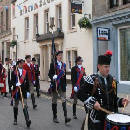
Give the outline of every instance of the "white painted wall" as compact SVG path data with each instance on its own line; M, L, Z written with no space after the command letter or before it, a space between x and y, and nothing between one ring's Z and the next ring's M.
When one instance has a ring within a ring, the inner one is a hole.
M83 64L86 69L87 74L89 74L93 72L93 52L92 35L92 31L90 30L81 30L77 24L75 31L71 32L69 29L69 6L69 0L55 0L49 4L48 4L44 6L40 7L34 11L32 11L21 16L20 15L19 10L17 6L18 4L23 2L23 0L17 0L16 4L16 18L12 18L11 28L16 28L16 35L18 35L18 57L20 58L24 58L26 54L31 54L32 56L35 54L40 54L40 49L39 44L35 41L33 39L33 15L36 13L38 13L39 17L39 34L43 34L44 32L44 10L48 9L49 7L50 14L49 12L50 17L55 17L56 13L56 5L60 3L62 4L62 11L63 31L65 35L63 44L64 58L63 58L65 63L66 61L66 50L68 49L72 49L73 47L78 49L78 55L83 57L84 62ZM29 17L30 27L30 31L29 40L24 43L24 21L25 17ZM92 14L92 0L84 0L85 2L85 6L84 11L88 14ZM35 2L39 3L39 0L29 0L22 4L22 6L26 5L27 6L35 3ZM84 15L78 14L76 14L76 23L78 23L78 20Z

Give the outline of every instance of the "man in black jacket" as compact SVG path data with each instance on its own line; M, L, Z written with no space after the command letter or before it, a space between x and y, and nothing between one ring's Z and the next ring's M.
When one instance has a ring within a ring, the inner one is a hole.
M100 55L98 58L98 68L99 70L97 74L95 74L88 76L84 78L85 82L85 83L80 89L78 92L78 98L82 101L84 102L89 111L88 118L88 130L104 130L104 124L106 113L105 113L101 111L101 107L113 112L117 112L118 108L118 107L122 107L126 104L127 105L129 100L117 97L117 87L116 82L113 77L109 74L110 66L111 59L112 53L111 51L107 51L105 55Z
M31 123L31 119L30 121L29 116L27 108L27 96L31 95L29 93L29 83L27 74L26 69L25 71L22 67L23 63L22 62L24 61L20 60L17 63L17 65L16 70L13 71L11 77L13 87L13 91L12 98L14 98L15 103L14 104L13 111L14 109L14 125L17 125L17 121L18 109L19 101L22 101L22 97L24 101L24 104L22 104L23 106L23 111L25 118L27 127L30 127ZM21 88L22 93L20 93L20 86Z
M73 68L72 66L71 72L71 76L72 86L72 92L71 97L74 99L73 104L73 118L76 119L77 119L76 112L77 97L77 93L80 88L80 84L82 86L84 79L83 81L83 76L85 76L85 71L82 65L83 60L82 59L79 55L76 59L76 64Z
M53 120L55 123L59 123L58 119L57 118L57 101L58 95L61 97L63 110L64 112L65 119L65 123L67 123L71 121L71 119L67 117L67 113L66 100L66 64L61 61L62 59L62 53L63 53L62 51L58 51L56 54L56 61L55 63L51 63L50 66L49 74L48 75L51 80L52 96L52 106L53 116Z

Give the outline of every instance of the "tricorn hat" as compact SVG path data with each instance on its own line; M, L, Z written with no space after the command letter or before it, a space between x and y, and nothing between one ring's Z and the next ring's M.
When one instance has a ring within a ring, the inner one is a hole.
M31 55L27 55L26 54L25 59L31 58Z
M83 61L82 57L78 56L75 61L77 64L78 61L82 61L83 63Z
M35 56L34 58L33 56L32 61L36 61Z
M57 53L56 51L56 56L58 56L58 55L63 53L63 51L58 51Z

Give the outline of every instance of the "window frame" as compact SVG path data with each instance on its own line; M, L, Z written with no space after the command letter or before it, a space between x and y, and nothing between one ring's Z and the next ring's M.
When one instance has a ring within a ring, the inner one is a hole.
M56 21L57 19L56 23L58 29L59 28L62 30L63 27L61 26L63 25L62 22L63 22L62 19L62 4L61 3L57 5L56 6L56 11L57 18Z
M44 31L45 33L49 33L49 9L46 9L44 12ZM48 14L48 15L47 16L47 14Z
M75 54L72 52L76 51L77 53L77 57L78 55L78 50L76 49L67 49L66 52L66 62L68 67L67 68L67 72L71 72L71 68L76 65L75 63L74 65L74 58L73 60L74 56L73 54ZM70 59L71 63L71 67L70 69L68 64L69 63L68 58L68 52L70 52Z
M39 18L38 13L37 13L33 15L33 38L36 38L36 34L38 33L39 29Z
M25 41L29 40L29 29L30 31L29 25L29 17L25 17ZM26 21L27 19L28 21L28 22Z
M119 76L118 74L119 83L122 84L130 85L130 81L122 81L121 78L121 63L120 56L121 58L120 52L120 48L121 50L120 45L121 45L120 38L120 30L123 29L130 28L130 26L122 26L124 27L119 27L118 30L118 70Z

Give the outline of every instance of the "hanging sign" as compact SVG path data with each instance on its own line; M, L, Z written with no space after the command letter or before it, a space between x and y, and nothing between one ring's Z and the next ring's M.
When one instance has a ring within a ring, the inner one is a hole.
M82 14L82 0L71 0L71 12L74 13Z
M110 40L110 28L106 28L98 27L97 30L97 40L101 40L106 41Z

